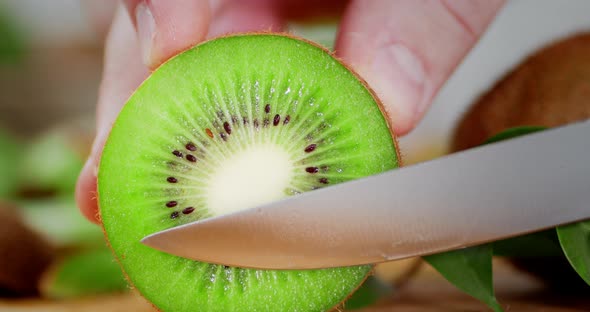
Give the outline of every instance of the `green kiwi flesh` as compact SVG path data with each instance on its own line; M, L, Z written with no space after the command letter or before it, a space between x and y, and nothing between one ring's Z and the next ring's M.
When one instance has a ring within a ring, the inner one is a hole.
M299 271L277 271L236 268L198 262L166 254L142 245L139 241L146 235L193 221L247 208L289 196L397 168L399 161L396 143L379 103L363 82L329 53L316 45L289 36L276 34L243 34L219 38L201 44L174 57L155 71L129 99L114 125L103 151L98 173L98 193L101 219L109 242L130 281L146 298L163 311L325 311L337 306L364 281L372 266Z

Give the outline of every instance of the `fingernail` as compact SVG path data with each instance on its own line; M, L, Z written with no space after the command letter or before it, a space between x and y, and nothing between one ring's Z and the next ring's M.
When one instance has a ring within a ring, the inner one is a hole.
M425 108L422 99L424 91L425 77L425 71L422 61L408 48L402 44L397 43L381 47L376 50L371 69L373 78L371 82L377 93L383 99L385 105L393 107L394 113L401 114L401 118L405 120L414 120Z
M155 35L155 21L152 13L148 5L144 2L140 2L136 7L135 12L137 32L138 32L138 38L143 59L145 64L150 64L152 56L152 52Z

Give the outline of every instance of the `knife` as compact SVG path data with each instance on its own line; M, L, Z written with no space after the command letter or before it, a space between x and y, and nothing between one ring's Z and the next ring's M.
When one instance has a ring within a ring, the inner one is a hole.
M448 251L529 233L590 218L590 120L581 122L479 147L415 165L393 170L385 173L313 191L268 204L187 224L149 235L142 240L143 244L174 255L206 262L246 268L277 269L311 269L369 264Z

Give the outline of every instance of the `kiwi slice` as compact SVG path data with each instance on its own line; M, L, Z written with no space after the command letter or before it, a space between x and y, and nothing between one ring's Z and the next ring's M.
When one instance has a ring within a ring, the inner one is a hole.
M236 211L289 196L393 169L400 165L396 142L378 101L362 80L321 47L290 36L274 34L243 34L214 39L181 53L157 69L130 98L115 122L103 152L98 174L98 188L100 213L107 238L129 279L144 296L163 311L322 311L335 307L360 285L371 270L371 266L299 271L273 271L236 268L197 262L163 253L142 245L139 240L149 234L200 219Z

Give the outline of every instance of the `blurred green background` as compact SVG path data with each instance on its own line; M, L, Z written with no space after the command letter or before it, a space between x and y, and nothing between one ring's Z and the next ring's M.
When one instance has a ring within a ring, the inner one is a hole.
M89 152L94 133L94 110L101 73L103 43L113 5L94 1L20 1L2 0L0 6L0 217L0 297L10 298L37 297L60 299L110 292L125 292L128 287L104 240L101 228L88 222L79 212L74 200L75 182Z

